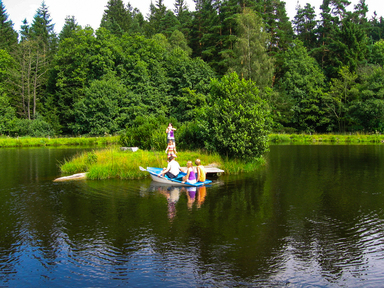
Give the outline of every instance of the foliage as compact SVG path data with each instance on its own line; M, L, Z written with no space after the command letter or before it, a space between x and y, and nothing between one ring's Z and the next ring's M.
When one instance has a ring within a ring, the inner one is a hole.
M232 158L237 158L245 160L251 160L262 156L264 152L268 149L267 140L267 136L271 127L270 109L266 102L259 97L259 90L255 84L250 80L240 79L236 73L231 74L223 77L221 80L213 79L211 84L212 88L208 100L208 106L201 111L201 116L200 127L205 134L204 143L206 148L213 151L217 151L220 155Z
M185 0L176 0L174 12L167 8L163 0L153 1L147 19L136 9L120 0L108 0L98 30L79 26L73 16L68 16L58 39L54 31L54 25L45 1L37 9L31 24L24 20L18 36L0 0L0 94L7 102L3 116L2 130L11 135L24 135L38 133L53 133L62 135L118 133L128 127L139 129L136 119L143 118L174 119L179 121L179 147L205 147L207 136L206 129L197 128L206 117L206 106L212 105L211 81L234 70L243 80L251 79L259 89L258 96L269 103L274 120L273 127L274 131L375 131L382 131L382 83L384 20L375 14L371 19L367 19L368 7L362 0L350 10L348 0L324 0L320 8L320 15L316 15L314 8L308 3L303 9L299 6L293 24L295 36L285 10L285 3L280 0L269 1L196 0L194 12L189 12ZM163 146L161 129L153 129L152 142L144 145L157 149ZM227 103L218 101L225 112ZM167 122L158 121L159 127ZM292 41L293 37L303 42Z
M166 136L165 132L167 125L170 121L175 126L177 126L177 122L162 117L158 118L153 116L144 117L138 115L131 125L126 128L125 132L121 135L120 139L120 143L122 146L133 147L138 147L141 149L147 150L154 149L158 151L164 149L165 151L166 143ZM163 137L159 136L163 134Z
M273 71L273 63L272 58L269 57L267 53L267 46L270 42L270 36L264 29L261 18L256 13L249 9L244 9L243 13L238 14L237 21L239 33L234 48L234 58L232 59L229 71L235 71L242 78L255 82L258 87L263 87L268 86L272 83Z
M14 48L15 50L18 40L18 36L17 32L13 29L13 25L12 21L8 19L8 16L6 12L5 6L3 5L3 1L0 1L0 49L3 49L9 52L11 52Z
M290 98L289 102L291 103L290 111L294 112L291 114L285 114L285 118L289 121L286 125L294 127L299 131L314 132L317 128L321 126L324 119L322 115L324 113L321 108L321 99L324 94L323 89L325 86L325 77L314 58L309 56L306 49L301 41L295 40L292 45L283 55L284 61L282 67L283 77L275 84L283 97Z
M130 96L125 86L112 73L107 75L100 80L95 80L91 83L90 87L85 89L85 95L74 106L74 114L76 122L70 126L76 134L87 134L94 135L113 134L124 129L127 122L127 118L122 108L125 104L129 105L129 99L125 98Z
M335 128L339 132L345 132L352 122L353 120L350 116L349 111L351 103L357 99L359 92L356 85L357 74L349 72L349 67L342 67L339 72L340 78L336 78L332 79L332 83L331 88L329 93L324 95L323 99L326 106L326 113L336 127Z
M16 116L15 109L10 105L8 97L5 94L1 93L1 89L0 91L0 135L3 135L10 134L12 129L12 125L16 120Z

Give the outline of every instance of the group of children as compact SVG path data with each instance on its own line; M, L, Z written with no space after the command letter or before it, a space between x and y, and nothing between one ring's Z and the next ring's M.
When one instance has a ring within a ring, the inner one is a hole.
M182 179L182 183L189 182L187 183L194 184L197 182L204 182L206 179L206 172L204 168L201 164L200 158L195 160L196 167L196 171L193 166L192 161L187 161L187 167L186 172L182 170L178 162L175 160L177 152L174 139L174 131L177 129L172 126L170 122L166 130L167 136L167 141L168 145L165 151L167 154L168 163L168 167L164 169L160 174L161 177L167 175L171 179L176 178L180 171L187 173Z

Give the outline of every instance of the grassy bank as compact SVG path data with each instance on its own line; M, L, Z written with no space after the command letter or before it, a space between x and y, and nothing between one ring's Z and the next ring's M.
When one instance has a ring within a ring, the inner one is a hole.
M159 152L138 150L137 152L123 152L117 147L109 147L111 148L95 151L82 153L72 159L64 162L60 167L63 174L69 175L84 172L88 172L87 179L107 179L111 178L130 179L138 179L148 177L148 173L139 170L139 166L146 167L167 167L166 154L163 152ZM181 166L186 166L186 162L190 160L194 162L195 158L200 158L203 165L213 165L221 169L225 170L225 173L233 174L243 172L248 172L253 171L264 164L264 159L250 163L243 163L239 161L231 161L222 159L218 154L207 154L196 151L184 151L179 153L177 160Z
M290 142L295 143L303 143L307 144L316 143L357 143L355 144L364 143L380 143L384 142L384 135L378 134L364 134L357 133L353 134L315 134L311 135L305 134L269 134L269 141L272 143L286 143Z
M57 138L46 138L24 137L17 138L3 137L0 138L0 147L32 147L55 146L81 146L106 145L117 144L119 140L119 136L108 136L104 137L91 137Z

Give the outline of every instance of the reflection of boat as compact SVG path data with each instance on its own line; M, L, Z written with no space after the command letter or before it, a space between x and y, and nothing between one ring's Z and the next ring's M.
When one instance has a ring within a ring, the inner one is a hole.
M203 186L212 182L211 180L207 180L203 182L198 182L194 184L191 184L187 182L183 183L182 182L182 177L186 175L186 173L182 172L180 172L177 178L175 178L171 179L166 176L161 177L159 176L162 171L162 168L151 167L147 167L147 170L142 167L140 167L140 170L149 172L151 177L153 181L160 183L176 186L189 186L198 187Z

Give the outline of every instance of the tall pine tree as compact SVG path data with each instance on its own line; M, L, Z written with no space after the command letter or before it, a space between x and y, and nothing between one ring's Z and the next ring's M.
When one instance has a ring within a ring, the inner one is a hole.
M12 52L14 49L18 41L18 36L17 32L13 29L13 25L12 21L8 19L8 16L5 8L2 1L0 0L0 49L3 49L9 51L7 52Z

